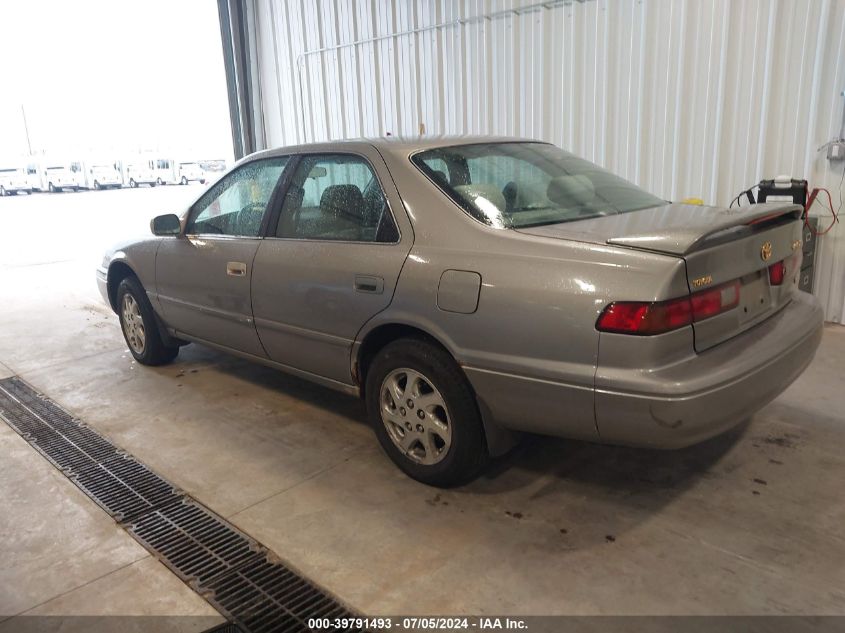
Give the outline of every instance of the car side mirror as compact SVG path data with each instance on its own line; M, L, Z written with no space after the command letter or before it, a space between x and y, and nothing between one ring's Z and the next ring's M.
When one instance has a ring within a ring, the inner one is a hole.
M181 222L179 217L174 214L165 214L153 218L150 225L152 233L157 236L179 236L181 232Z

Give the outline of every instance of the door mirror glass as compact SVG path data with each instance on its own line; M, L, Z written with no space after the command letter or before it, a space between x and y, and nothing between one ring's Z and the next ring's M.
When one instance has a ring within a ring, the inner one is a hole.
M151 230L154 235L159 236L178 236L181 232L181 223L179 217L174 214L166 214L155 217L151 222Z

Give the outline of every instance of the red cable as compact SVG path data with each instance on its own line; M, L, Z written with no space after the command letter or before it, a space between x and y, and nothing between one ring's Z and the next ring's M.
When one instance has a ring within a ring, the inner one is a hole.
M815 236L821 236L827 234L838 221L837 213L833 209L831 193L825 188L814 188L811 193L805 208L804 220L805 224ZM809 222L809 209L811 208L820 192L824 192L827 194L829 201L829 209L832 215L832 219L830 224L828 227L821 231L816 230Z

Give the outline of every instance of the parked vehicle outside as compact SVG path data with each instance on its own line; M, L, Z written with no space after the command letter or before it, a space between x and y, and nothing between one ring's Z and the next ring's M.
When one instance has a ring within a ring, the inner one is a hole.
M407 475L434 486L466 483L481 472L489 456L506 452L523 432L654 448L676 448L699 442L737 425L778 395L810 364L822 335L822 311L815 298L797 289L802 257L802 207L778 202L730 209L667 202L614 175L553 145L520 139L469 137L324 143L260 152L239 162L181 213L158 216L150 223L154 236L118 245L107 253L96 275L101 293L118 315L128 348L138 363L156 365L173 361L182 345L193 341L251 359L364 399L371 424L385 452Z
M180 162L178 165L178 182L182 185L186 185L192 182L199 182L203 185L206 181L206 173L197 162Z
M175 184L179 182L178 165L174 159L170 158L151 158L150 163L156 177L156 184L160 185Z
M37 162L28 162L24 168L26 174L26 178L32 192L46 191L45 168Z
M122 177L118 162L99 159L88 160L84 165L85 185L86 189L93 189L98 190L102 189L121 188L123 183Z
M15 195L22 193L31 194L34 188L27 175L26 168L19 166L7 166L0 167L0 196Z
M46 190L52 193L70 190L75 191L85 187L85 175L82 161L78 160L61 160L49 159L45 161L44 178L46 184Z
M142 185L155 186L158 178L154 168L154 160L146 156L139 155L127 158L120 162L123 184L131 188L136 188Z

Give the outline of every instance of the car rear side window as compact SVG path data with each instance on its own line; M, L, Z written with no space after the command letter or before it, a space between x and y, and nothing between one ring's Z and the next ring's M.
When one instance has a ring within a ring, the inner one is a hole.
M276 236L282 238L366 242L397 242L399 235L378 179L368 161L360 156L348 154L315 154L303 156L291 180L280 215Z
M232 236L257 237L270 199L289 157L276 157L251 162L240 167L226 176L206 192L194 206L191 211L186 231L189 234L215 234Z

